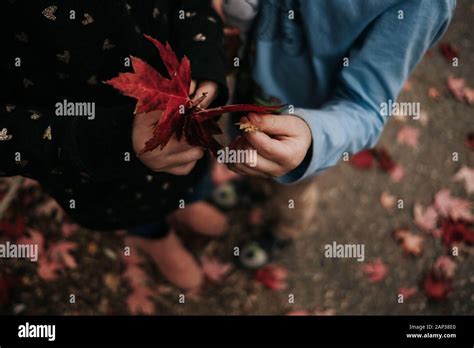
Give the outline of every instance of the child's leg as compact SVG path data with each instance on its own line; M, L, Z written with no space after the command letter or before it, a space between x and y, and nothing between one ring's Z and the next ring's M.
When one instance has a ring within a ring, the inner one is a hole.
M183 245L174 231L168 227L164 222L155 224L138 227L129 231L130 236L126 240L133 252L135 248L141 250L150 256L162 274L173 284L183 289L190 290L199 288L203 280L203 273L197 262L189 251Z

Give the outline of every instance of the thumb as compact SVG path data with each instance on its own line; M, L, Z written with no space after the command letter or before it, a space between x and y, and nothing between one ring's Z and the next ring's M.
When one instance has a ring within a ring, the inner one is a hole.
M290 136L294 135L298 135L298 131L294 125L293 118L294 116L277 115L265 114L258 114L252 113L247 116L251 123L258 127L261 131L267 134L274 135Z

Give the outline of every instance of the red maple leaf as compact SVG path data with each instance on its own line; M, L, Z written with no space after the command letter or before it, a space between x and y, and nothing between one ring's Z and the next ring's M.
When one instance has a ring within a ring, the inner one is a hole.
M381 259L377 259L372 262L363 265L363 270L367 275L368 276L370 281L374 283L376 283L382 281L386 276L388 272L388 270L386 266Z
M258 269L255 275L256 280L261 283L268 288L272 290L282 290L287 288L288 284L287 285L286 280L288 273L285 267L270 264Z
M223 133L216 120L216 116L231 112L245 112L268 113L278 110L282 106L231 105L206 110L198 106L205 96L201 96L197 101L193 102L189 94L191 79L191 65L188 57L183 57L180 62L168 43L164 45L150 36L145 34L145 38L152 42L159 52L168 73L169 79L163 76L147 63L136 57L132 57L133 73L121 73L116 77L105 82L122 92L123 94L137 99L137 103L135 113L146 113L154 111L163 111L162 116L154 128L153 137L147 141L141 153L151 151L159 147L163 149L174 134L179 141L183 135L188 143L193 146L199 146L209 148L215 155L222 146L214 139L214 135Z
M456 48L450 43L444 42L446 43L441 43L439 47L442 54L448 61L452 61L454 57L455 58L459 57L459 52L457 48Z
M463 242L469 245L474 245L474 231L466 222L462 221L455 222L451 219L444 219L441 225L442 238L444 246L449 250L454 244L463 243Z
M373 167L374 159L374 157L373 150L369 149L358 152L351 157L350 163L354 166L361 169L369 169Z
M422 285L425 292L428 297L434 300L442 300L446 299L449 294L452 290L452 279L441 278L437 277L433 271L431 271L424 277Z

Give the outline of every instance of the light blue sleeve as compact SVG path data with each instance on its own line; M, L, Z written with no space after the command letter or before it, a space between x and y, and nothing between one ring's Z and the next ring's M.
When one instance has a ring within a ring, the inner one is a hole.
M313 142L307 158L298 168L277 180L282 183L293 183L318 174L337 163L345 152L355 153L365 148L373 147L377 142L387 118L381 114L380 105L391 100L395 102L403 84L409 74L427 51L443 34L447 28L455 7L455 0L408 0L401 2L378 17L365 32L359 43L351 49L349 55L349 66L343 68L338 77L338 84L330 100L318 109L295 109L294 114L305 120L311 129ZM398 19L399 10L403 11L404 20Z

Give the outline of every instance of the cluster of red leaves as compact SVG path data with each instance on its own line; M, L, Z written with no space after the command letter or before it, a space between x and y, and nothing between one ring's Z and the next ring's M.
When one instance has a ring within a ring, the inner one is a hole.
M77 244L69 241L60 241L50 244L48 248L45 247L45 243L43 235L38 231L32 229L28 229L28 236L18 239L17 244L32 244L38 246L38 276L44 280L51 281L58 279L58 272L68 268L73 269L78 266L74 257L71 253L77 248Z
M451 258L447 256L440 256L436 260L431 269L425 276L422 283L422 286L425 292L428 297L434 300L444 300L451 293L453 289L452 284L455 273L457 266L455 262Z
M222 130L216 121L216 117L229 112L244 112L267 113L278 110L281 106L230 105L209 109L202 109L198 106L205 96L200 97L197 101L193 102L189 93L191 82L191 63L185 56L180 62L169 44L164 45L152 37L144 35L157 48L168 73L169 79L163 76L147 63L137 57L132 57L133 73L121 73L117 77L105 82L122 92L123 94L137 99L136 113L140 114L155 111L163 111L162 115L154 130L153 138L147 141L142 153L153 150L158 147L164 148L174 134L179 141L183 137L190 145L208 148L215 154L222 146L214 139L214 135L222 134Z
M433 204L425 209L417 202L414 207L414 221L417 226L424 231L431 234L436 237L441 237L447 250L451 249L454 244L460 244L464 243L470 245L474 245L474 232L472 225L474 222L474 217L471 212L471 202L457 197L453 197L448 189L442 189L435 195Z
M392 157L384 147L377 148L364 150L352 156L350 162L354 167L361 169L369 169L373 167L376 162L379 168L383 171L389 173L391 178L394 182L398 182L402 179L404 175L404 171L402 167L394 161Z
M270 264L264 266L256 271L255 277L256 281L262 284L266 287L272 290L281 290L286 289L288 285L286 281L288 274L287 269L281 266Z

